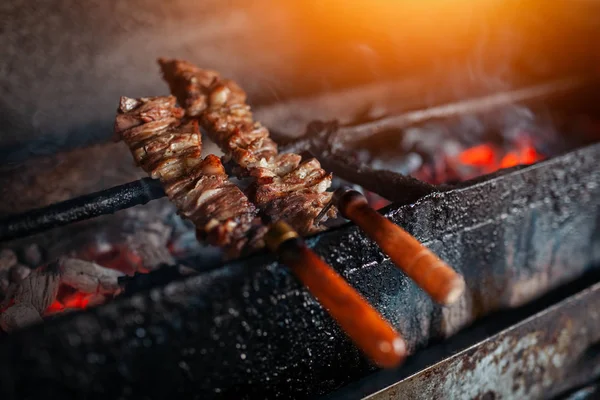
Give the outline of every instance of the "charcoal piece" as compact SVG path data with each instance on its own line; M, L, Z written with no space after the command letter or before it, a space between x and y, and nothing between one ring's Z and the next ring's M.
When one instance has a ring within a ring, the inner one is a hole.
M170 253L165 244L158 244L152 243L152 240L147 238L153 234L141 233L127 237L127 243L128 247L141 258L143 267L152 271L164 265L172 265L176 262Z
M42 321L40 314L32 304L22 303L17 303L5 310L0 316L0 328L7 333L17 330Z
M33 243L26 245L23 249L23 261L31 267L35 267L41 264L43 260L43 256L41 248L37 243Z
M12 282L19 283L26 279L30 274L32 270L28 267L22 264L16 264L10 271L10 278Z
M0 251L0 271L4 270L8 270L18 263L16 254L10 249L4 249Z
M5 300L4 299L5 295L7 292L10 286L9 271L5 270L4 271L0 271L0 302Z
M61 278L56 263L51 264L38 268L31 272L28 277L19 283L13 283L9 289L9 297L5 301L12 297L15 303L31 304L41 314L53 303L57 296Z
M71 258L62 258L59 263L59 268L61 275L61 283L62 283L84 293L93 294L97 293L104 294L116 294L120 292L120 286L117 279L125 274L119 271L103 267L92 262Z
M154 270L163 265L174 265L175 261L167 247L168 241L172 231L170 227L160 222L153 222L144 227L144 229L137 232L133 235L127 236L126 241L129 248L141 258L143 267L149 270Z

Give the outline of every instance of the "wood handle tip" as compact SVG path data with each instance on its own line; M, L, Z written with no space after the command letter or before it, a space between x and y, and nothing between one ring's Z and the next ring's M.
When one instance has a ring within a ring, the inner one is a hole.
M407 346L405 340L398 335L392 340L378 342L378 354L372 355L372 360L378 366L382 368L394 368L400 365L404 361L407 356Z
M442 291L441 290L441 295L437 301L442 305L447 306L455 303L461 297L465 290L466 286L465 282L462 276L457 274L454 278L447 280L445 285Z
M392 368L397 366L406 358L407 347L403 338L364 298L329 265L305 245L299 237L280 238L287 235L289 229L282 225L283 229L273 228L269 247L275 249L280 258L293 272L328 312L360 350L377 365L383 368Z
M410 234L369 206L367 199L361 194L352 190L339 190L334 193L334 198L342 215L356 223L367 235L377 243L384 253L388 255L390 259L435 301L443 305L448 305L457 301L465 290L465 283L463 278L449 266Z

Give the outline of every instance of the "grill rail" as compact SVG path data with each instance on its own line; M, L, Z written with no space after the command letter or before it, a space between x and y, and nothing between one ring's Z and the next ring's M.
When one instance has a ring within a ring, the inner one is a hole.
M107 214L111 214L124 209L144 204L163 197L166 195L159 181L149 178L144 178L139 180L100 191L88 194L44 207L13 215L0 219L0 242L8 241L32 235L47 230Z

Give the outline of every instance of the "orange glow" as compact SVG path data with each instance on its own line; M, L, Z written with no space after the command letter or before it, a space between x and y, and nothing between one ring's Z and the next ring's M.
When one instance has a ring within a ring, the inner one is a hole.
M494 150L491 146L486 144L482 144L470 148L460 153L459 157L459 161L464 164L473 166L484 167L494 165L496 161L496 155Z
M103 303L106 299L104 296L96 294L90 294L77 291L64 285L61 285L56 299L48 308L44 314L48 315L61 312L68 310L85 309L89 307Z
M509 153L505 155L502 159L500 164L500 168L509 168L514 166L519 165L519 159L518 155L514 152L509 152Z
M526 165L534 163L544 158L530 145L525 145L515 151L510 152L504 156L500 164L500 168L507 168L512 167L518 165Z
M57 300L55 300L48 308L45 313L46 314L53 314L55 313L64 311L65 307L64 305Z
M491 144L481 144L467 149L461 152L457 158L457 160L460 164L474 168L475 170L471 177L486 173L490 173L500 169L513 167L519 165L527 165L532 164L543 159L543 156L537 152L533 146L527 142L521 142L517 144L515 149L505 152Z
M66 308L73 308L82 309L87 308L90 302L91 295L78 292L72 296L62 301L65 303L63 303Z

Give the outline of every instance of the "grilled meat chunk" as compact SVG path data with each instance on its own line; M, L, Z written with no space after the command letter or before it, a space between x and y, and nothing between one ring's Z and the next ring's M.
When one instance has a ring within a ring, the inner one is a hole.
M264 231L256 209L239 188L229 181L219 157L211 156L201 159L201 137L196 120L183 121L183 110L175 106L176 100L174 96L135 99L122 97L115 123L115 134L128 145L136 163L144 169L151 177L160 179L170 200L176 205L181 215L191 220L197 228L199 236L210 243L224 248L228 256L232 257L262 247L262 235Z
M249 193L249 197L258 208L272 220L285 220L301 234L308 234L322 230L315 223L315 218L331 199L331 193L326 191L331 184L332 176L321 169L319 162L314 159L301 163L301 157L296 154L278 154L277 145L270 137L267 128L254 120L250 108L246 103L246 96L242 89L232 81L223 79L214 71L201 69L186 61L161 59L159 63L162 69L164 77L180 104L185 107L187 116L198 119L209 136L231 160L241 167L242 175L248 175L256 179ZM331 217L336 214L333 206L327 216Z

